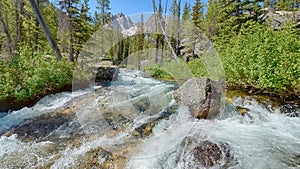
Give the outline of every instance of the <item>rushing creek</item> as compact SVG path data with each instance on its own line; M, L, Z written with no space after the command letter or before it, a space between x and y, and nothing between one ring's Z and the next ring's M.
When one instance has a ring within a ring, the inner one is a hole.
M175 105L172 93L178 87L175 83L158 81L154 79L142 77L141 73L137 71L121 70L118 81L106 86L95 86L82 90L71 92L65 92L47 96L42 99L31 108L26 107L18 111L0 113L0 169L27 168L118 168L139 169L172 169L205 168L196 158L192 151L193 147L204 144L208 141L224 149L217 163L206 166L206 168L261 169L271 169L300 168L300 118L289 116L281 112L280 108L273 107L269 104L264 104L251 97L241 97L237 96L227 101L219 119L212 120L196 119L191 116L187 107L180 105ZM247 114L243 116L238 112L237 107L242 107L247 110ZM300 115L299 108L295 113ZM200 153L205 151L202 146Z

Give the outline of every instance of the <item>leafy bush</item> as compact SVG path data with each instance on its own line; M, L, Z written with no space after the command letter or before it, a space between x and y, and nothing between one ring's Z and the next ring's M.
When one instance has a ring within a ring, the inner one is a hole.
M291 25L287 26L281 30L275 30L267 26L256 23L252 21L250 21L243 25L238 35L232 38L229 44L221 44L226 47L226 50L220 51L225 69L228 83L233 86L246 86L268 92L274 92L286 95L294 94L299 95L300 93L300 39L299 32Z
M61 88L72 83L72 79L73 71L72 73L73 64L65 60L63 61L57 61L55 57L48 56L38 53L33 52L32 48L26 45L22 45L18 53L11 59L5 59L1 60L0 65L0 100L11 98L15 98L18 100L24 100L36 96L47 94L47 92L56 90Z
M180 59L177 61L174 60L170 62L164 62L163 64L159 65L155 65L147 67L145 70L151 74L149 75L155 78L166 79L178 80L180 81L182 80L186 80L189 78L196 76L205 76L207 75L207 71L204 65L200 59L196 59L191 61L187 63Z

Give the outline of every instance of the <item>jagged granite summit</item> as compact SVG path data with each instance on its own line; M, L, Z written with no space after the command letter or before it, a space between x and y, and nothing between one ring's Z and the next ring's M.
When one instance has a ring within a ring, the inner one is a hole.
M122 13L118 13L117 15L113 15L112 20L112 26L113 28L117 28L124 36L130 36L134 35L137 31L137 26L132 22L131 18L127 16Z
M122 13L118 13L118 14L113 16L112 19L112 26L117 28L121 31L129 29L132 27L136 26L135 25L130 18L131 17L126 16Z

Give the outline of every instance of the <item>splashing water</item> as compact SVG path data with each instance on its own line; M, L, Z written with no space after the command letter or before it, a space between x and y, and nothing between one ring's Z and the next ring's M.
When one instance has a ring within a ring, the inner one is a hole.
M107 153L99 150L93 155L95 159L90 159L91 163L96 164L101 168L108 164L115 166L121 166L130 169L163 169L204 168L189 160L191 154L190 150L204 141L208 140L219 145L224 144L230 146L230 151L234 156L234 161L229 168L236 169L248 169L253 168L262 169L269 168L274 169L291 168L300 168L300 118L287 116L280 113L278 108L270 109L251 98L236 98L224 108L221 119L209 120L197 120L192 117L187 107L183 106L176 107L175 111L165 115L168 109L176 103L172 97L172 91L177 88L175 84L163 82L149 78L142 77L140 72L134 71L121 70L119 80L108 87L99 89L91 88L71 93L62 93L45 97L32 108L27 108L9 113L0 113L0 133L4 133L24 124L30 123L30 119L35 119L44 114L60 111L72 106L72 102L83 102L75 111L76 117L56 128L46 136L36 140L24 140L15 134L0 137L0 168L78 168L83 167L78 164L90 157L87 155L99 147L103 148ZM236 109L237 106L243 107L249 110L245 116L241 116ZM146 133L148 124L151 126L151 132L144 136L134 135L137 131ZM118 158L126 158L124 165L117 164ZM224 163L221 161L220 165L215 165L210 168L219 168ZM90 93L94 93L93 97L85 95ZM143 124L146 128L139 129Z

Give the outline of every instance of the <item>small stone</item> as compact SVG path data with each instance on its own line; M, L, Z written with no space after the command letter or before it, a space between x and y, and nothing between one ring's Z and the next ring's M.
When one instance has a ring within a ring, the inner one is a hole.
M236 107L236 108L239 113L243 116L249 112L249 109L239 106Z

